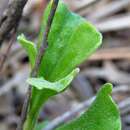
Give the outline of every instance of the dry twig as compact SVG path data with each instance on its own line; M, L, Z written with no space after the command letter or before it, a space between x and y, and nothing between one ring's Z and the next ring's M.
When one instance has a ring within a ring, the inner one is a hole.
M8 36L8 35L12 30L17 28L18 25L22 15L23 9L27 1L28 0L12 0L9 4L8 8L5 10L1 18L0 19L0 46L1 46L3 41L5 40L6 36Z
M1 74L4 64L6 60L11 49L11 47L16 37L16 31L14 29L11 40L10 41L6 51L5 50L5 54L3 54L2 59L0 63L0 74Z

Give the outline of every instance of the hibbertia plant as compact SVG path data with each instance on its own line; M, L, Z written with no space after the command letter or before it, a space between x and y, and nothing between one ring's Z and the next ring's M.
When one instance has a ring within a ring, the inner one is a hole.
M26 118L23 129L26 130L37 130L35 126L37 125L37 119L41 108L49 98L62 92L66 90L68 86L76 75L79 73L79 68L75 68L89 57L102 43L102 36L100 32L89 22L85 19L78 15L70 11L64 3L64 2L60 1L55 14L49 35L47 40L48 42L48 46L45 50L44 55L39 66L37 76L35 77L30 77L26 80L32 87L32 91ZM119 111L116 104L115 104L110 95L112 91L112 86L109 82L100 89L94 101L88 109L79 117L63 125L59 126L56 130L121 130L121 123ZM27 40L23 34L17 37L19 42L22 46L27 52L30 61L31 69L33 69L35 65L36 58L38 54L41 45L44 38L43 36L52 4L52 0L48 5L43 16L43 20L41 24L41 30L39 36L37 45L32 42Z

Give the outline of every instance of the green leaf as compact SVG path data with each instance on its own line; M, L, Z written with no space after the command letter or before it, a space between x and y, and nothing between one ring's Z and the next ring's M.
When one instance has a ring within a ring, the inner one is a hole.
M35 87L39 90L46 90L47 88L47 91L51 90L56 92L57 93L64 91L65 88L66 90L66 87L70 84L73 79L77 74L79 72L79 68L78 68L74 70L70 73L70 74L63 78L58 81L54 82L50 82L41 77L42 78L29 78L27 81L29 84Z
M45 52L38 71L38 77L43 77L43 79L30 79L32 85L36 85L33 87L32 94L28 115L25 125L25 130L33 129L33 127L36 121L38 113L41 107L49 97L55 95L59 92L65 89L66 88L61 82L72 70L76 68L76 66L83 62L85 60L100 46L102 41L102 37L100 33L96 30L96 28L85 19L69 11L65 4L60 1L57 9L52 25L50 33L49 31L48 43L48 47ZM39 37L37 49L38 51L43 39L43 34L50 11L51 4L51 2L45 12L42 23L41 31ZM39 86L39 80L42 81ZM59 86L56 87L57 83ZM50 87L51 85L55 88Z
M46 79L50 81L54 81L58 80L63 77L69 73L78 65L85 60L100 46L102 41L102 37L100 33L96 30L96 28L85 19L69 11L65 4L61 2L60 2L57 10L55 16L48 39L48 48L47 48L42 61L39 71L39 76L43 76ZM43 38L43 33L50 10L50 4L44 14L41 30L41 32L39 38L39 43L38 48Z
M100 33L98 32L94 26L87 21L81 17L69 11L65 4L60 1L52 24L51 31L49 32L48 43L48 47L45 52L43 59L42 59L38 74L38 77L44 77L44 79L42 79L42 83L40 83L41 87L36 82L40 79L33 81L32 85L36 85L33 87L31 101L27 119L25 125L25 130L32 129L36 121L38 113L41 107L49 97L57 94L59 88L59 92L63 89L64 91L65 87L61 82L64 77L65 77L78 65L86 59L100 46L102 41L102 37ZM39 49L40 45L42 42L43 38L43 34L50 11L51 4L49 4L49 5L45 12L42 23L41 32L40 32L38 44L37 49ZM55 90L52 90L51 84L53 86ZM56 83L54 82L57 82L60 81L60 83ZM60 86L55 86L58 84ZM43 86L46 84L47 86ZM47 82L44 81L47 80ZM46 87L48 87L49 84L49 88ZM31 82L32 84L32 79Z
M28 130L30 129L32 130L35 124L36 119L39 113L39 111L44 102L47 101L49 97L53 96L65 90L69 84L70 84L73 79L77 74L79 71L78 67L77 69L73 70L70 74L63 78L58 81L54 82L50 82L45 80L46 79L40 78L29 78L27 81L28 83L34 87L35 91L33 91L32 96L32 101L30 105L30 110L29 110L27 119L25 123L24 130Z
M28 54L31 66L33 68L35 64L36 54L37 56L37 50L33 42L27 40L23 34L20 35L20 37L19 35L17 39L22 46L26 51Z
M95 100L86 112L78 118L56 129L57 130L121 130L121 121L119 111L116 105L112 99L110 95L110 94L112 91L112 85L110 84L105 84L100 90L97 95Z

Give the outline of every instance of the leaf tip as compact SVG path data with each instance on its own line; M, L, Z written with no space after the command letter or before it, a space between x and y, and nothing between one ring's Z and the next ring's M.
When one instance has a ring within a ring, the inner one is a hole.
M17 38L18 41L20 41L25 38L24 34L20 34Z
M36 78L33 78L31 77L27 79L26 82L31 85L34 85L32 84L33 82ZM41 79L40 77L39 79Z
M101 92L104 94L111 94L113 87L114 86L110 83L105 83L107 84L104 84L100 91Z
M72 72L75 77L80 71L80 70L81 69L77 68Z
M99 44L102 44L103 38L102 32L101 34L98 30L97 30L99 34Z

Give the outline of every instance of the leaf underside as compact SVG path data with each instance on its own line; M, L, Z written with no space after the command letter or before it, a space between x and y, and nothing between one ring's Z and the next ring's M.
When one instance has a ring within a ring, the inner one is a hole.
M22 46L26 51L29 57L29 59L32 69L34 67L37 53L37 50L34 43L30 41L27 40L23 34L20 35L20 37L19 35L17 39Z
M50 82L41 77L42 78L29 78L27 81L28 83L38 89L38 90L42 90L47 91L45 90L50 91L48 90L52 91L56 91L54 92L59 93L66 89L66 87L70 84L74 77L78 74L79 70L78 68L74 70L70 73L70 74L63 78L58 81L54 82Z

